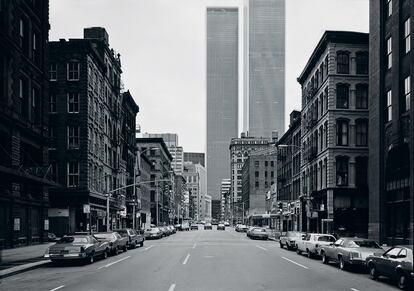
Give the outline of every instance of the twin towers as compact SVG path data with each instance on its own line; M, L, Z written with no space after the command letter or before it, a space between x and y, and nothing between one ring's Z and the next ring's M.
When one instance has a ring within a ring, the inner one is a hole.
M230 178L230 164L229 147L231 138L239 137L239 95L243 97L242 113L243 127L242 131L247 131L250 137L272 137L272 132L276 131L281 135L284 131L285 83L285 0L245 0L243 7L207 7L207 159L207 193L212 196L213 202L220 199L220 187L222 179Z

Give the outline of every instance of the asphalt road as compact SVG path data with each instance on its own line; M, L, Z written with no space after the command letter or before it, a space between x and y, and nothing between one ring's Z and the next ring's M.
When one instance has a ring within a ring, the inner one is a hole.
M214 230L204 230L180 232L165 239L146 241L144 246L104 260L100 260L91 265L79 265L47 266L3 279L0 285L0 290L45 290L49 291L90 290L140 290L159 291L204 290L208 291L227 290L332 290L363 291L398 290L391 282L383 280L379 282L370 280L368 275L361 272L340 271L335 264L323 265L320 260L299 256L294 252L279 248L279 244L273 241L260 241L248 239L244 233L237 233L231 227L223 231Z

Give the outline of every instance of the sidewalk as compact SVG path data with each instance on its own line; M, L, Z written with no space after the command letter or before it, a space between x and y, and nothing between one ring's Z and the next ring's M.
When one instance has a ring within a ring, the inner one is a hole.
M50 262L49 260L45 260L43 256L48 247L55 243L46 243L44 244L34 245L30 246L8 249L0 250L0 279L11 275L29 270L43 265Z

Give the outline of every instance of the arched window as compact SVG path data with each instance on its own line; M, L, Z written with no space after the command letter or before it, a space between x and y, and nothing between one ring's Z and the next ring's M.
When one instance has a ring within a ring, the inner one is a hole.
M336 102L337 106L335 107L342 109L348 109L349 107L349 85L347 84L337 84L336 87L336 95L337 99Z
M359 109L367 109L368 107L368 85L366 84L357 84L356 87L356 108Z
M344 156L339 156L337 157L336 158L336 185L339 186L347 186L348 184L348 168L349 158Z
M345 52L338 52L337 55L337 73L340 74L349 74L349 53Z
M340 119L336 121L336 125L337 145L339 146L348 146L349 132L349 123L348 121L343 119Z
M356 55L356 73L359 74L368 74L368 53L364 52L358 52Z
M356 121L356 146L367 146L368 144L368 120L366 119L359 119L357 120Z

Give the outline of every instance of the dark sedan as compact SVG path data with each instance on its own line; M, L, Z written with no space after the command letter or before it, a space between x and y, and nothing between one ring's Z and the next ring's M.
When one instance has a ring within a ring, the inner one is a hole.
M288 250L292 250L296 249L296 244L297 240L301 240L304 235L304 233L296 231L287 231L285 235L280 237L279 242L281 248L283 248L285 245Z
M198 225L196 224L191 224L190 229L193 230L198 230Z
M99 233L95 233L94 236L100 241L105 241L109 243L109 246L111 254L116 255L122 250L125 252L127 251L127 243L128 239L125 237L121 237L119 233L115 232L103 232Z
M339 267L342 271L351 266L358 266L365 267L366 263L366 258L371 255L375 253L383 253L384 251L375 241L367 239L361 238L340 238L334 243L329 245L325 245L321 247L320 254L322 257L322 262L326 264L332 261L339 263Z
M370 277L375 280L382 275L390 278L396 281L398 287L403 290L413 290L409 289L413 284L414 280L413 259L413 251L412 246L395 246L390 249L384 253L376 253L366 259L368 268L369 269Z
M223 223L219 223L217 226L217 230L225 230L225 225Z
M129 248L134 248L139 245L141 248L144 244L144 235L133 229L127 228L126 229L122 229L114 230L118 233L123 237L125 237L128 239L127 244Z
M206 229L212 230L212 224L208 222L204 224L204 230L208 230Z
M45 258L49 258L53 263L65 260L80 260L84 261L88 263L93 263L96 257L102 256L100 257L106 258L109 251L109 247L107 242L101 242L97 240L94 236L90 235L68 235L63 237L55 244L48 248L45 254Z

